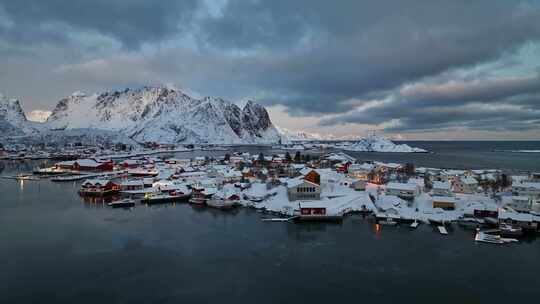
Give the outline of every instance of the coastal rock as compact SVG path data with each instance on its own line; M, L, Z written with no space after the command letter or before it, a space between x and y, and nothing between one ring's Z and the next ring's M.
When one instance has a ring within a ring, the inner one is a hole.
M374 135L370 135L350 144L344 146L342 150L357 152L389 152L412 153L424 153L428 151L420 148L412 147L408 145L404 144L396 144L390 140L386 138L380 136Z

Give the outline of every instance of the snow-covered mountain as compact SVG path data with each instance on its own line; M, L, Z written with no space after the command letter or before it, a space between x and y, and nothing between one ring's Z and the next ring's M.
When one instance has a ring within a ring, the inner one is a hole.
M72 130L79 129L116 131L139 142L182 143L250 144L265 143L277 143L281 137L273 125L264 107L251 101L247 102L243 108L220 98L208 97L201 99L195 99L178 90L162 87L146 87L141 89L118 91L89 95L79 92L60 100L45 123L51 130Z
M321 135L317 133L312 133L304 131L294 131L284 128L280 127L276 127L278 130L281 136L282 140L283 143L295 141L312 141L329 140L332 138L325 136Z
M50 115L51 113L51 111L38 110L34 110L26 113L26 117L28 121L39 122L45 122Z
M28 121L18 99L9 98L0 93L0 137L5 136L20 136L29 135L33 134L37 132L37 126L33 123Z
M422 148L411 147L405 144L396 144L390 140L386 138L380 136L374 135L370 135L357 141L343 146L343 150L349 151L362 152L394 152L411 153L415 152L417 153L428 152Z

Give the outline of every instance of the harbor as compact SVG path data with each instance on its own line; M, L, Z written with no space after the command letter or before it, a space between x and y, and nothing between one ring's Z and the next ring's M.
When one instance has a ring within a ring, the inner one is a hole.
M190 151L194 156L181 158L173 154L156 156L152 153L106 154L107 158L95 155L80 159L49 161L47 165L32 169L33 174L21 172L15 175L3 175L4 179L75 185L82 200L102 200L112 207L135 208L141 205L156 205L184 203L224 212L238 208L250 208L279 217L263 217L263 221L291 223L306 221L342 222L348 216L359 213L369 217L379 226L393 227L406 226L415 231L420 224L431 226L441 235L452 237L454 228L490 230L498 229L503 236L518 237L536 235L540 230L540 174L493 169L458 169L417 167L411 164L362 161L347 152L331 150L325 153L313 144L297 144L287 150L253 153L222 147L199 148L201 152ZM205 150L215 149L216 156L196 156ZM167 148L180 154L186 152L188 148ZM474 235L471 240L484 240Z

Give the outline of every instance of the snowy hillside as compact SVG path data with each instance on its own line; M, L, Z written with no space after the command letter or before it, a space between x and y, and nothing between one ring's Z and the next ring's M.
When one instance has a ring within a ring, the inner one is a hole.
M123 91L108 92L90 95L79 92L60 100L45 124L53 130L95 129L100 130L116 131L139 142L153 141L163 143L205 143L230 144L275 143L279 141L279 133L270 120L265 108L251 101L247 102L242 109L234 104L219 98L208 97L201 99L195 99L177 90L163 87L154 87L134 90L127 89Z
M411 147L405 144L396 144L389 140L383 137L374 135L370 135L357 141L343 146L342 149L347 151L364 152L387 152L418 153L427 152L426 150L419 148Z

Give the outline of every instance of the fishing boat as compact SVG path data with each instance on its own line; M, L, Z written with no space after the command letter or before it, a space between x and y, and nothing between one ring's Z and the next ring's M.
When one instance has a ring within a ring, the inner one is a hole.
M465 218L461 218L457 220L458 225L464 228L470 228L474 229L482 227L485 223L484 220L480 219L472 218L463 217Z
M135 201L131 199L122 199L124 200L114 201L107 204L107 205L113 208L125 208L134 207L135 205Z
M190 194L179 193L175 193L171 192L172 193L151 193L147 194L141 199L141 203L148 204L148 205L157 204L167 203L171 202L184 201L188 200L190 196Z
M128 169L127 171L128 175L142 177L148 176L150 177L154 177L159 175L159 171L155 169L135 168L133 169Z
M480 242L482 242L494 244L502 244L514 242L518 242L518 240L513 238L504 238L499 235L495 235L491 234L481 231L478 230L475 236L475 241Z
M31 175L25 174L17 174L19 175L9 176L2 176L2 178L7 179L12 179L20 181L35 181L39 180L39 178Z
M501 235L503 236L507 236L518 237L523 235L523 231L522 227L517 227L510 224L502 223L501 223L499 227Z

